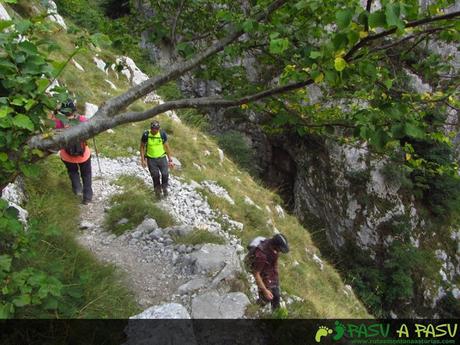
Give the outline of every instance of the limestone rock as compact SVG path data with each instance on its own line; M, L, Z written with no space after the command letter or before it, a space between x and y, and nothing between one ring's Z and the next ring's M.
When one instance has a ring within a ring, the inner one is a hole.
M194 298L192 302L192 317L195 319L237 319L243 317L247 306L250 302L247 296L241 292L231 293L223 295L219 295L215 290L201 295Z
M150 218L145 218L143 222L136 227L135 232L146 233L150 232L158 228L157 222L154 219Z
M157 306L153 306L141 313L130 318L128 325L124 330L128 340L122 345L145 345L178 344L188 344L195 345L197 344L191 320L189 322L190 316L185 307L180 304L174 303L170 303ZM157 319L157 322L142 322L141 319ZM163 319L180 319L183 321L177 322L173 322Z
M204 272L212 274L220 271L228 266L226 271L233 272L241 272L241 266L240 264L234 248L230 246L211 244L205 244L197 251L190 254L190 256L193 262L193 270L195 273Z
M157 306L153 306L145 310L139 314L130 317L130 319L190 319L190 316L188 312L185 307L180 304L174 303L168 303L170 304L165 304Z
M206 286L207 282L207 280L202 278L196 278L182 285L178 288L178 292L181 294L186 294L202 288Z

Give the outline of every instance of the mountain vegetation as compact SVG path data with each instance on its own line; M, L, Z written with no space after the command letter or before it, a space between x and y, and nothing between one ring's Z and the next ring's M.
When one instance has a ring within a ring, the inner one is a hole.
M459 11L445 12L452 1L438 0L423 8L415 1L381 1L378 6L370 0L363 7L359 1L280 0L234 1L150 1L149 8L155 16L140 16L133 2L102 0L91 3L85 0L57 0L59 8L73 23L65 34L47 20L39 5L33 7L25 1L8 0L17 16L13 21L0 21L0 72L2 76L0 87L0 185L2 189L19 175L25 176L34 187L50 161L49 152L74 141L99 136L104 143L107 129L139 123L170 110L179 110L190 122L203 121L199 111L214 108L234 108L234 114L250 122L250 112L262 115L256 122L266 133L299 136L315 135L348 144L367 142L373 154L389 157L392 162L386 173L405 182L403 189L444 229L457 225L460 205L460 181L451 132L444 130L449 109L458 109L458 75L449 74L451 62L433 54L426 55L420 47L431 39L449 43L459 42ZM3 201L1 205L2 253L0 257L0 280L14 282L1 291L8 301L0 305L0 316L27 315L27 307L33 305L55 311L64 295L79 298L85 293L67 289L61 268L32 268L27 265L39 253L35 250L37 231L25 232L15 213ZM363 269L368 259L359 257L348 263L361 295L367 297L366 306L379 316L384 304L395 306L413 296L412 276L405 274L415 262L422 266L424 255L395 243L384 269ZM152 77L139 85L129 88L119 80L112 80L123 90L106 96L102 91L108 89L97 69L84 77L77 77L69 69L72 58L80 57L89 72L92 53L97 45L109 64L116 63L116 54L129 53ZM97 103L100 107L90 122L59 132L53 131L48 116L69 94L69 88L82 99ZM223 93L212 97L182 98L174 83L192 71L196 78L219 81ZM141 34L147 30L149 42L170 47L172 64L162 67L149 65L146 54L138 48ZM419 93L409 89L404 68L424 76L435 87L431 92ZM304 88L309 85L318 85L332 102L324 106L309 103L310 99ZM260 66L258 78L252 80L240 62L250 53L255 55ZM147 106L139 100L155 90L166 96L166 102ZM71 306L61 311L67 317L105 316L100 314L85 314L88 308ZM229 144L240 157L243 165L250 171L250 154ZM244 216L256 229L262 216L249 211ZM291 279L305 275L305 266L293 271ZM84 282L87 277L83 271L71 277ZM124 291L119 297L134 310ZM317 306L302 310L301 316L307 316ZM231 213L236 211L216 201L217 205ZM184 155L193 155L183 147L178 150ZM45 210L37 209L37 223ZM55 80L63 81L62 86L51 86ZM313 316L332 315L324 310ZM115 154L110 144L105 154ZM409 236L402 226L398 231L404 236ZM50 97L45 91L51 87L54 94ZM232 136L220 137L222 144ZM289 224L300 232L300 225ZM335 275L334 284L342 284ZM357 307L357 315L366 315Z

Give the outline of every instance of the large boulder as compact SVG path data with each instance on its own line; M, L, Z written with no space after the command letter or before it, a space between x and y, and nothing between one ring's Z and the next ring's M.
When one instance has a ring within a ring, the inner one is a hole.
M188 312L185 307L180 304L174 303L170 303L157 306L153 306L134 316L130 317L130 319L190 319L190 316Z
M190 254L190 258L193 263L192 269L195 274L202 273L210 275L217 273L226 272L226 276L221 278L221 280L229 277L234 274L242 271L241 267L235 248L231 246L227 245L205 244L197 251Z
M212 291L193 298L192 304L192 317L195 319L236 319L241 318L244 316L246 308L250 303L248 297L244 294L240 292L229 293L221 296L217 291Z
M122 345L138 345L183 344L197 344L190 316L186 309L182 305L175 303L170 303L158 306L154 306L137 315L131 317L125 330L127 337L127 341ZM180 319L182 320L173 321L170 319Z

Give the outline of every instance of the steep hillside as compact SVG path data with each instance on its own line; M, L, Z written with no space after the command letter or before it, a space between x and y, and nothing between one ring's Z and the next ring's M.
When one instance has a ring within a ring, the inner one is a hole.
M99 160L94 154L92 162L96 195L92 204L79 206L76 199L66 194L70 192L64 167L56 156L49 157L39 164L40 178L25 178L26 191L30 197L23 206L30 211L29 223L35 223L39 217L42 227L49 227L44 217L56 206L62 216L52 220L54 242L53 246L58 246L62 235L78 237L81 245L93 251L102 266L104 261L111 262L124 276L120 281L134 292L136 302L144 308L156 304L184 301L176 289L182 284L196 278L204 272L194 270L189 258L201 251L220 246L205 244L218 242L222 248L231 249L230 256L241 259L245 245L256 236L270 236L278 230L286 235L291 244L292 252L281 257L280 265L282 296L288 312L288 317L317 318L335 317L340 318L369 316L349 286L345 286L336 270L321 258L318 250L312 242L308 229L303 228L294 217L283 212L280 199L274 191L266 189L224 155L214 139L165 114L158 117L168 135L173 154L180 164L173 171L171 195L164 201L154 200L149 174L139 165L138 148L141 134L148 126L149 121L127 124L102 133L89 142L93 152L98 152ZM73 93L80 111L92 116L91 105L84 102L100 105L109 98L122 92L138 81L126 77L127 71L137 71L133 65L121 72L103 68L106 63L114 63L119 56L113 50L93 48L78 52L67 66L58 81ZM126 205L129 200L146 200L148 209L158 208L157 213L148 217L156 220L156 229L163 233L162 242L148 230L144 230L135 223L134 212L117 212L116 205ZM253 285L249 276L236 270L234 276L218 281L217 291L229 293L241 292L247 295L254 305ZM52 58L65 59L73 52L80 33L72 34L55 23L51 33L44 33L61 48ZM129 317L136 308L126 309L115 314L110 310L96 309L89 316L82 312L98 298L111 298L111 289L106 289L97 297L88 296L79 313L68 313L66 317ZM188 309L194 300L207 293L208 286L203 286L196 294L189 294ZM60 195L59 205L48 205L42 195ZM185 228L197 234L195 240L175 235ZM139 100L130 108L138 111L150 108L149 104ZM245 310L248 316L259 315L258 306L252 305ZM91 290L94 280L80 280L77 284ZM152 289L153 278L165 281L163 287L158 284ZM113 236L110 232L119 230L119 224L130 224ZM30 11L32 6L26 8L16 5L15 10ZM80 265L80 257L74 257L74 268ZM137 266L138 277L133 277L133 267ZM174 87L157 90L160 95ZM160 102L159 97L151 97L153 102ZM221 272L213 272L216 280ZM18 15L8 8L10 15ZM78 249L86 257L88 252ZM63 284L70 284L63 276ZM160 70L154 66L149 71ZM116 194L124 196L113 199ZM175 282L173 288L168 282Z

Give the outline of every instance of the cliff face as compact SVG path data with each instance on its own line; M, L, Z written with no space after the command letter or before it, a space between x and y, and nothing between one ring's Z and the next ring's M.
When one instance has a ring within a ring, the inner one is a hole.
M347 270L350 281L365 285L362 296L370 295L377 296L386 295L385 299L377 301L388 316L413 317L453 316L460 311L451 309L450 300L459 300L460 293L460 231L435 220L418 199L404 188L402 179L395 175L388 158L374 155L364 143L351 146L320 137L274 136L265 134L258 125L265 120L258 114L247 112L243 120L228 110L212 109L208 113L213 131L221 133L231 129L239 132L256 154L254 164L258 165L262 177L269 185L277 187L294 214L305 223L311 224L314 219L317 226L312 232L321 232L322 227L328 243L335 251L335 256L339 258L338 266ZM180 88L184 95L199 97L215 95L221 93L221 87L216 81L196 79L192 74L181 80ZM439 54L453 56L452 74L458 70L458 52L453 52L452 47L433 42L429 48ZM261 68L252 57L238 62L245 68L249 80L256 80ZM429 84L413 73L406 71L410 87L419 92L425 92L431 88ZM313 87L307 90L311 102L318 103L323 102L320 90ZM448 116L448 123L458 123L458 112L450 112ZM373 291L380 289L387 291ZM446 129L452 131L453 127Z
M327 239L344 262L343 266L353 270L366 261L369 265L367 273L378 272L391 275L398 269L387 269L392 265L399 266L411 281L409 285L414 293L404 299L409 305L392 306L390 310L400 317L415 316L432 316L436 314L439 302L448 296L459 298L460 292L455 283L460 278L459 232L449 228L437 228L432 219L419 209L414 197L403 192L400 181L387 174L387 163L385 159L373 159L365 146L353 147L320 140L313 142L306 141L296 146L286 147L297 168L297 173L293 182L294 207L293 211L303 222L310 221L312 217L320 220L324 227ZM409 264L401 263L411 255L414 257ZM405 254L397 256L397 250L403 249ZM366 256L367 260L357 259L362 255ZM421 270L419 264L427 265ZM365 279L367 275L360 275Z

